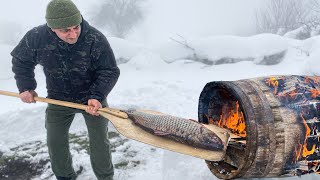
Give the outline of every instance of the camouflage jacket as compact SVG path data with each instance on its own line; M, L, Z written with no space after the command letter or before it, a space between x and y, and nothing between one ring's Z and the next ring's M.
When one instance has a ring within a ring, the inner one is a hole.
M100 32L83 20L81 27L81 33L77 43L72 45L64 42L53 33L50 28L45 25L38 26L28 31L20 42L11 53L13 66L12 69L15 74L16 83L20 93L29 90L35 90L37 85L35 78L34 69L37 64L42 65L46 79L46 83L48 98L56 99L78 103L86 104L88 99L98 99L101 103L112 89L117 81L120 71L116 64L115 58L112 50L105 36Z

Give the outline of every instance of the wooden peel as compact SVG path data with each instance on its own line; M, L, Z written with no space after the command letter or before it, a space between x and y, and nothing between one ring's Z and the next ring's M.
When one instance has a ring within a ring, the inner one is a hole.
M116 109L106 108L101 108L97 111L100 115L108 119L114 126L119 133L128 138L147 144L164 149L184 154L203 159L210 161L221 161L225 157L226 149L226 145L223 151L213 151L194 147L187 145L159 136L154 135L144 130L136 125L132 120L128 118L128 115L120 110ZM74 108L85 110L88 105L85 105L63 101L46 98L39 97L35 97L35 100L41 102ZM229 133L222 130L224 129L219 129L219 131L214 131L224 144L228 144L229 138ZM8 96L19 97L19 94L11 92L5 91L0 90L0 94ZM155 114L164 114L162 113L150 110L139 110L146 113Z
M133 139L140 142L154 146L164 149L180 153L207 160L212 161L221 161L224 157L226 152L226 148L222 151L213 151L194 147L184 144L159 136L154 135L144 130L138 126L134 124L131 119L122 119L103 112L100 113L100 114L110 120L116 129L124 136L128 138ZM229 140L229 134L221 131L215 134L226 144ZM150 110L137 110L145 113L154 114L163 114L163 113Z
M87 108L87 105L85 105L69 102L57 100L47 98L39 97L34 97L35 100L41 102L57 105L74 108L84 110ZM126 119L128 116L127 114L118 110L109 108L100 108L99 111L107 113L117 117ZM17 93L6 91L4 91L0 90L0 94L8 96L17 97L19 97L19 94Z

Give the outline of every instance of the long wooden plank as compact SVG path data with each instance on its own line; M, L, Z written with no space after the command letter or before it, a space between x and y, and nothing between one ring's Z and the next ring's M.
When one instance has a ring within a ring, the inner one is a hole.
M212 161L221 161L224 157L226 152L226 148L222 151L212 151L204 149L192 147L169 139L154 135L142 129L134 124L132 120L128 118L127 114L119 110L110 108L100 108L98 111L99 114L108 119L109 119L119 133L128 138L147 144L157 147L176 152L207 160ZM35 100L38 101L58 105L80 109L85 110L88 106L79 104L51 99L39 97L35 97ZM229 140L229 133L218 131L220 132L215 132L221 139L226 145ZM19 97L19 94L11 92L5 91L0 90L0 94L15 97ZM150 110L142 110L143 112L157 114L164 114L162 113ZM105 109L107 110L100 110Z
M118 131L119 133L128 138L147 144L160 148L180 153L207 160L212 161L220 161L224 158L226 151L226 146L224 151L212 151L204 149L192 147L169 139L154 135L142 129L136 125L134 123L131 119L122 119L103 112L99 112L101 115L110 120L110 121ZM226 145L229 139L229 134L227 133L215 132L219 138L220 138ZM140 110L140 111L152 114L164 114L162 113L150 110Z

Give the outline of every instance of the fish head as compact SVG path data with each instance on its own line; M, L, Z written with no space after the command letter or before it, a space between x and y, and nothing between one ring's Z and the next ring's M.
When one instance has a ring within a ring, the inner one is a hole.
M211 149L220 150L224 150L225 148L225 143L223 143L221 139L217 136L212 134L213 135L211 135L204 137L204 142L207 144L205 145Z

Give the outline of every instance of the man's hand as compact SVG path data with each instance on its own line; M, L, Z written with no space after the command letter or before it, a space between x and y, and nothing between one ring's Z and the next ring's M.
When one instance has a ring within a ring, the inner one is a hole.
M25 91L19 94L20 99L24 102L27 103L34 103L36 102L34 98L35 97L37 97L38 96L36 92L33 90L29 90L31 91Z
M88 102L88 107L86 108L86 112L90 114L95 116L99 116L99 113L96 111L103 106L101 104L98 100L94 99L89 99Z

